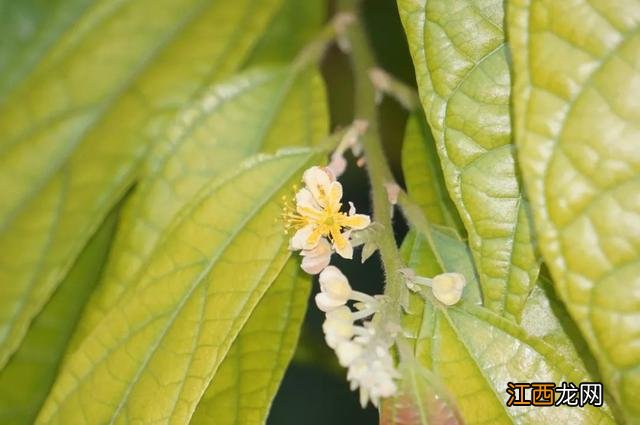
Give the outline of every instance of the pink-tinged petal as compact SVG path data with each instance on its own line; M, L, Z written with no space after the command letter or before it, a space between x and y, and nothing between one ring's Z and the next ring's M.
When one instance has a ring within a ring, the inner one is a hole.
M361 230L369 226L370 222L370 216L363 214L353 214L355 215L346 216L341 220L341 224L346 227L356 230Z
M314 275L319 273L325 269L329 265L332 253L332 249L331 246L327 240L323 238L313 250L302 250L300 254L303 258L301 267L306 273Z
M347 162L343 155L335 153L331 156L331 160L327 167L328 170L332 173L334 177L338 177L342 175L346 169L347 165Z
M290 240L289 247L290 250L300 250L305 249L307 241L313 232L315 226L309 225L303 227L296 231L296 232Z
M314 275L318 274L328 266L330 262L330 255L323 257L304 257L301 263L301 267L307 274Z
M389 201L392 205L396 205L398 201L398 197L401 191L401 190L400 186L395 183L385 183L384 185L386 190L388 199Z

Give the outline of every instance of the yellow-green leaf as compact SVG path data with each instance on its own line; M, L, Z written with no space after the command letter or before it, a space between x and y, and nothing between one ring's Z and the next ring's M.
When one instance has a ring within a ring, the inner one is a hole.
M630 423L640 422L640 159L639 138L640 106L639 29L640 1L589 1L557 2L520 0L509 2L508 27L514 66L514 104L517 146L523 175L532 205L542 254L549 267L558 293L587 340L597 360L607 388L621 405Z
M434 300L426 290L421 295L413 294L404 322L406 333L413 341L415 358L425 367L431 370L446 387L466 424L482 424L614 423L608 408L588 405L582 408L564 406L551 408L533 407L507 407L507 382L554 382L558 384L563 381L578 383L592 381L593 377L588 373L580 357L548 304L535 297L530 297L524 309L527 313L529 303L535 303L528 314L534 315L522 320L527 324L519 325L484 307L464 302L451 307L446 307ZM415 245L404 247L410 267L419 268L423 261L432 262L428 252Z
M41 308L112 206L120 199L136 178L139 164L152 141L162 134L168 119L187 101L197 96L203 88L236 70L244 62L284 0L241 0L230 2L199 0L97 0L83 10L66 30L49 32L46 48L24 78L7 93L0 105L0 185L3 189L0 205L0 367L5 363L24 335L29 323Z
M190 424L242 425L263 424L286 369L293 355L298 339L311 287L311 278L300 269L299 258L291 257L278 277L267 291L234 342L198 406Z
M210 179L234 169L240 160L261 151L273 152L278 148L286 146L309 146L317 144L326 137L328 130L328 118L324 85L316 68L279 67L246 72L214 86L182 112L169 127L168 137L160 139L136 190L123 210L121 221L114 245L114 255L110 257L103 280L91 299L72 344L72 350L120 299L126 288L137 285L138 272L148 261L155 247L175 215Z
M446 189L433 137L421 111L411 114L407 122L402 148L402 168L406 183L408 192L411 197L422 209L425 216L431 223L448 226L456 229L460 232L464 232L463 226Z
M0 101L8 90L23 79L46 51L51 41L55 39L72 24L79 14L90 4L91 0L0 0L0 30L2 34L2 43L0 47Z
M204 187L194 199L185 205L161 240L148 264L141 270L137 282L107 314L67 360L37 420L39 424L156 422L155 421L183 423L190 419L198 403L243 325L288 258L287 239L276 219L280 212L280 199L300 177L303 170L320 159L316 151L298 149L271 156L261 155L246 161Z
M443 384L434 375L419 364L411 352L401 347L400 379L398 391L394 396L384 400L380 410L380 425L464 425L456 406L452 401Z
M536 280L539 268L530 235L529 221L517 176L511 134L509 107L510 79L503 29L503 0L398 0L401 18L406 32L415 68L421 100L436 141L448 189L466 228L482 286L484 304L492 310L517 319Z
M244 67L259 64L289 61L309 42L316 36L326 19L327 5L325 0L284 0L277 13L268 25L268 30L253 49Z
M34 320L22 343L4 369L0 370L0 422L4 425L27 425L32 424L53 383L66 346L86 301L98 280L113 236L117 216L115 212L109 216L81 253L76 262L51 298Z

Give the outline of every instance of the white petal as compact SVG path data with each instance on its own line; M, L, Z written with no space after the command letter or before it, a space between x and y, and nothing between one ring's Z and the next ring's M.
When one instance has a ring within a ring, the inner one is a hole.
M344 367L348 367L363 353L363 348L359 345L351 341L345 341L338 344L335 350L339 361L340 365Z
M322 199L322 195L319 189L321 188L324 193L329 193L329 187L332 181L331 176L325 171L319 167L315 166L306 170L303 175L303 180L307 188L313 195L316 200L319 201ZM318 203L322 204L321 202Z
M295 250L300 250L308 248L308 240L310 236L314 229L313 225L307 225L298 230L290 240L290 244L289 245L290 249Z
M320 274L319 279L321 291L333 299L343 304L347 302L351 296L352 290L346 277L339 269L334 266L327 266Z
M331 320L347 322L352 323L352 313L348 306L342 306L342 307L326 312L326 319Z
M339 210L341 206L341 201L343 194L343 188L341 182L334 181L328 186L327 195L327 203L326 207L332 208L335 211Z
M314 198L311 192L307 188L302 188L296 193L295 198L297 207L307 208L315 210L319 210L319 207ZM300 212L300 210L297 211Z
M342 257L346 259L352 259L353 257L353 247L351 244L350 240L349 241L348 238L346 242L342 248L338 248L334 243L334 248L338 254ZM346 235L346 239L350 235L345 232L343 235Z
M330 297L324 293L318 293L315 297L316 304L319 309L325 312L328 312L336 308L345 305L343 303Z

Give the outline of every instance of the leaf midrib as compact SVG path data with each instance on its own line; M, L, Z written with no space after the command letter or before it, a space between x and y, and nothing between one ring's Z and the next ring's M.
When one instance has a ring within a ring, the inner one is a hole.
M143 197L148 192L155 182L155 177L160 175L169 159L171 159L183 140L188 137L199 123L206 119L207 116L227 102L232 100L235 97L223 98L223 99L204 115L204 113L195 121L190 125L188 131L181 133L177 140L173 141L170 150L163 157L161 162L155 172L146 180L147 184L141 193L136 204L133 217L137 218L141 216L140 211L144 205L143 201L148 199ZM169 221L166 226L166 230L161 237L157 239L144 262L138 269L132 278L126 281L134 281L143 273L145 268L150 262L157 251L171 235L171 231L182 222L180 208ZM233 96L236 96L257 86L278 77L277 73L261 76L254 81L255 85L248 85L244 87ZM110 305L115 305L121 301L129 293L125 290ZM218 183L220 186L236 176L236 174L231 174L230 178L224 178ZM257 145L263 142L267 132L263 132L259 138ZM266 119L270 121L275 116L275 112ZM220 174L215 177L219 178Z
M127 395L131 393L135 384L139 381L142 373L155 353L187 301L191 298L193 291L197 289L221 256L237 236L243 229L244 225L257 215L276 192L282 189L282 184L274 186L272 192L267 192L256 205L229 236L219 247L216 257L209 260L207 265L201 273L193 280L192 284L173 311L162 331L148 352L134 377L129 383L108 423L113 424L127 400ZM251 169L249 168L241 168L236 173L221 180L213 187L203 192L197 200L199 203L204 196L216 190L233 178ZM77 391L81 383L85 382L91 375L91 370L81 378L76 380L73 388L61 399L57 403L59 407ZM99 360L101 362L129 339L124 338L109 348ZM268 157L265 161L276 160L290 154L282 154L284 155ZM287 180L291 178L301 167L298 167L288 174ZM312 157L314 151L307 151L305 156ZM179 222L186 218L185 214L178 216ZM150 322L145 320L140 329L144 328ZM264 277L264 273L256 280L259 282ZM152 321L162 317L162 315L150 319ZM289 155L300 155L300 151ZM95 327L90 335L97 331ZM212 375L216 373L215 368ZM54 412L50 417L55 416ZM175 223L174 227L180 223ZM106 320L107 315L102 321Z
M276 192L282 189L282 184L274 186L272 192L268 192L260 200L241 221L237 227L221 245L216 256L209 260L208 263L193 281L191 286L182 298L170 316L165 328L151 347L137 371L132 380L129 381L126 389L120 401L109 422L112 425L117 418L121 409L128 400L128 396L138 382L142 373L157 350L169 330L173 325L186 303L190 300L193 293L200 285L217 263L220 258L226 251L231 243L244 229L245 225L261 211ZM212 373L212 378L221 362L220 359L222 353L217 353L215 361L217 363ZM234 320L231 328L234 328L238 321L243 319L240 313ZM300 167L290 172L285 181L291 178L300 168ZM226 343L232 332L229 332L224 342ZM227 344L227 348L224 355L228 352L229 344ZM208 385L203 387L205 391ZM248 300L244 302L245 307ZM264 278L265 271L262 275Z

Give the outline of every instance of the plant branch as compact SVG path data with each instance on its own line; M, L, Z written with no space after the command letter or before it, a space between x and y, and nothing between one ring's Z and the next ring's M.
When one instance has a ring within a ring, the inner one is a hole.
M355 119L364 119L370 123L368 131L364 134L362 141L371 187L374 219L383 226L379 236L378 245L386 277L385 294L389 301L381 309L382 323L399 323L401 298L404 287L404 283L399 272L403 265L393 232L392 219L392 207L388 200L385 183L394 181L392 174L385 157L379 133L375 97L375 89L369 80L369 71L375 67L373 55L368 42L363 24L359 14L355 13L356 21L346 30L350 46L355 85ZM358 2L354 0L339 0L339 9L344 12L355 11Z

